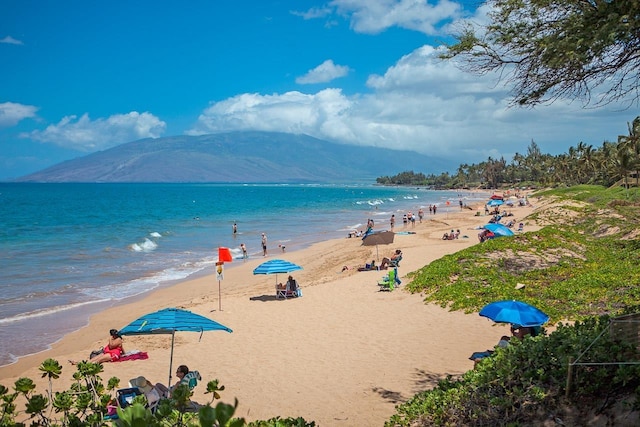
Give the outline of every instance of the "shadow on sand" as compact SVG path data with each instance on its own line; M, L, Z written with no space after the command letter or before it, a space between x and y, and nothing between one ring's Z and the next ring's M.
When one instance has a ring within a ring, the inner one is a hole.
M277 300L276 295L263 295L259 296L256 296L248 298L252 301L260 301L264 302L269 301L280 301L280 299L278 299Z

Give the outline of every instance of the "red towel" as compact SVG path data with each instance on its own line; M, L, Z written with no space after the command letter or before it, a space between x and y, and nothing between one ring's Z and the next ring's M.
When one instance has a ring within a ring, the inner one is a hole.
M141 360L148 359L148 354L145 352L136 352L138 353L134 353L121 356L120 358L114 361L115 362L127 361L132 360Z

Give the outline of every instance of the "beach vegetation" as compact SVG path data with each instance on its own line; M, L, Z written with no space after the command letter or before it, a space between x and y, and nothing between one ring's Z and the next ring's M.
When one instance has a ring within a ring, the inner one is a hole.
M86 362L79 362L73 375L75 382L66 390L53 392L53 382L61 377L63 367L55 359L46 359L39 367L43 377L49 378L49 389L46 395L37 393L35 381L24 376L15 381L12 392L8 387L0 384L0 427L27 426L25 425L79 427L86 426L155 427L193 426L208 427L314 427L316 422L309 422L300 417L276 418L248 423L242 418L234 417L238 404L237 398L233 405L218 401L214 407L214 402L221 399L220 393L226 389L217 379L208 382L205 394L212 394L211 401L204 405L199 405L191 401L193 393L187 385L178 385L173 391L170 398L161 399L152 412L144 395L135 396L130 404L124 408L117 406L117 416L109 416L109 407L116 403L120 380L115 377L110 378L105 385L100 375L103 371L103 365ZM18 410L18 402L24 403L24 409Z
M385 426L474 425L528 426L541 425L588 425L592 419L609 417L613 425L634 425L634 419L616 419L613 412L639 410L640 384L640 364L606 364L639 356L636 346L619 341L604 333L609 326L609 316L590 318L570 324L560 323L552 334L526 338L521 341L514 338L506 348L497 348L491 357L484 358L476 367L457 378L451 376L441 379L435 389L422 392L397 407L397 412L386 422ZM581 360L592 365L579 365L574 368L570 392L567 396L567 366L583 350L589 348Z
M460 376L443 379L434 389L420 393L398 408L396 414L387 422L388 426L442 425L539 425L550 419L560 425L586 425L590 419L600 416L613 420L622 413L636 412L629 425L636 423L640 406L640 346L631 339L620 339L609 332L610 320L616 316L640 312L640 225L640 189L582 185L538 191L529 198L536 203L552 201L524 219L544 225L541 229L505 238L493 239L444 257L410 274L406 290L424 295L425 302L471 313L494 301L515 299L532 304L547 313L554 330L549 335L543 327L542 334L496 351L493 356L482 360L475 369ZM569 364L582 355L581 361L591 365L575 365L572 380L568 381ZM626 425L620 419L613 425Z

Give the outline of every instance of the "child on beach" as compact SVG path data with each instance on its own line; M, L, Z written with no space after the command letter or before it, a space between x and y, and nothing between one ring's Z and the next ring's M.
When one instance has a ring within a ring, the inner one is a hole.
M263 252L263 256L266 256L267 254L267 237L265 233L262 233L261 244L262 244Z
M240 246L243 255L243 259L247 259L248 257L248 255L246 247L244 243L241 243Z

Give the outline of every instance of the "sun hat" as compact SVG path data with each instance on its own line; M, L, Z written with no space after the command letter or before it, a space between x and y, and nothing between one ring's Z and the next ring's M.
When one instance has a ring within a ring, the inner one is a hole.
M153 385L143 376L140 376L131 380L130 379L130 384L132 387L136 387L138 388L146 394L150 393L153 389Z

